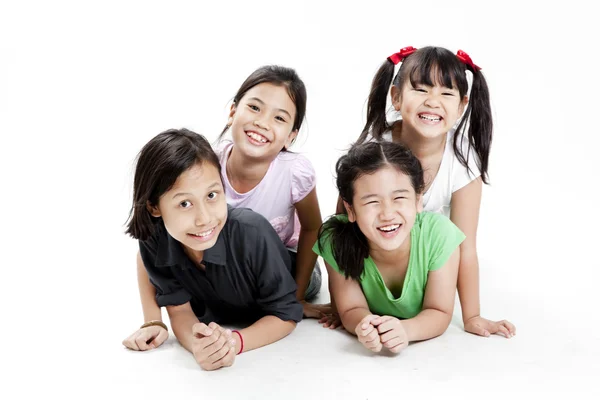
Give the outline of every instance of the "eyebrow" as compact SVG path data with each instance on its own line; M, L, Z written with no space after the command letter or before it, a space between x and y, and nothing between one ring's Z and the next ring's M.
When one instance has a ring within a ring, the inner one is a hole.
M221 183L217 181L213 183L205 189L210 190L221 187ZM183 196L193 196L193 194L185 192L178 192L180 193L176 193L172 198L173 199Z
M374 194L368 194L360 198L360 200L365 200L367 199L381 196ZM392 194L408 193L410 191L406 189L397 189L392 192Z
M260 99L256 97L252 97L248 99L251 100L253 100L260 103L260 104L265 105L265 103ZM289 112L284 109L276 109L279 111L284 113L288 115L291 120L291 114Z

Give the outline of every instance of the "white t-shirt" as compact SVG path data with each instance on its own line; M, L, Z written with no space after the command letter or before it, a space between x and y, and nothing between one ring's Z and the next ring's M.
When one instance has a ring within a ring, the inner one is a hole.
M450 218L450 206L452 195L454 192L462 188L481 175L478 165L479 158L473 149L468 153L469 146L466 136L462 141L462 153L467 161L471 172L464 167L454 153L453 142L455 131L451 130L447 135L446 145L439 170L428 190L423 194L423 201L424 211L428 211L442 214ZM383 132L382 141L392 142L392 136L391 131ZM457 143L461 143L460 137Z

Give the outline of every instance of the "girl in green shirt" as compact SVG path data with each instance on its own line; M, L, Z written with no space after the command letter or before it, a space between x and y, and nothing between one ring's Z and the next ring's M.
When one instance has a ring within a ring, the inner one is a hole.
M324 223L319 233L319 239L312 250L323 257L328 271L330 292L339 312L343 326L371 351L378 352L385 348L397 354L412 341L426 340L440 335L447 329L453 313L459 258L459 245L466 237L446 216L422 211L422 195L424 187L423 169L417 159L404 145L388 142L354 145L336 164L337 186L347 214L334 216Z

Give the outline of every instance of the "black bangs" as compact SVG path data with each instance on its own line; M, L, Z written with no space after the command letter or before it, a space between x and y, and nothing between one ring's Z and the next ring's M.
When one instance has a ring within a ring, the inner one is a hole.
M457 89L461 97L467 95L468 85L466 77L464 64L452 53L445 49L430 47L428 48L423 48L424 51L411 55L404 63L397 77L400 81L404 81L408 78L412 86L422 85L433 86L437 84L448 88Z

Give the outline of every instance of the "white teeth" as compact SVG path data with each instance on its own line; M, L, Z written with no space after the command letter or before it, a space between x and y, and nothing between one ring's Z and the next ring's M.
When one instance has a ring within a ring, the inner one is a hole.
M419 115L419 118L431 121L435 121L436 122L441 120L441 117L426 115Z
M267 141L264 137L260 135L253 132L247 132L247 135L253 139L262 143L266 143Z
M400 225L398 224L394 224L396 225L392 225L381 227L377 228L385 232L388 232L393 231L399 228Z
M209 235L213 232L214 228L208 231L196 234L192 234L193 236L200 237L205 237Z

